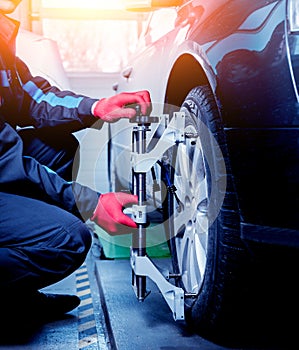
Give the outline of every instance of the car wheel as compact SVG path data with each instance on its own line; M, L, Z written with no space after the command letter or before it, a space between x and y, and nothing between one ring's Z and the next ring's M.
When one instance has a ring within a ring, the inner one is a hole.
M220 335L227 327L240 322L240 295L244 296L243 291L248 259L247 250L240 238L240 221L236 196L231 176L224 132L216 103L211 90L208 86L199 86L190 92L180 108L186 114L184 132L187 139L170 152L169 158L169 171L172 182L176 188L175 195L171 190L168 199L168 215L167 226L174 273L178 277L177 285L183 288L185 292L186 321L200 333L208 335Z

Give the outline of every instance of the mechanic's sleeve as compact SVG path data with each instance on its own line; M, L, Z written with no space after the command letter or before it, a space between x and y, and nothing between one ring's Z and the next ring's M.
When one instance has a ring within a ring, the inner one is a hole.
M18 185L23 182L25 187L27 183L34 184L34 186L49 198L52 202L79 217L81 216L84 220L88 219L93 213L97 205L100 194L87 187L81 185L75 182L68 182L63 179L57 174L45 166L42 165L32 158L22 155L23 150L22 141L16 131L8 124L0 121L0 187L0 191L5 191L9 188L14 188L14 184Z
M51 126L68 123L78 123L78 129L92 125L98 120L92 115L91 111L92 105L99 100L76 94L70 91L62 91L56 87L51 85L47 80L39 76L33 77L25 63L18 58L17 59L17 68L24 92L21 114L25 122L29 122L36 127Z

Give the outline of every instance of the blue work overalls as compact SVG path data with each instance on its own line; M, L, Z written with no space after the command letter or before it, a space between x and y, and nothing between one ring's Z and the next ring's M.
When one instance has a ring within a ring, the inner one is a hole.
M0 294L1 302L18 294L18 298L24 298L32 292L58 281L70 274L82 264L90 247L91 235L84 221L91 216L96 206L99 194L91 189L75 182L72 177L74 157L78 144L71 132L93 125L94 119L91 115L91 106L96 100L67 91L62 91L52 86L42 77L32 77L26 65L15 56L15 40L18 30L18 23L0 13Z

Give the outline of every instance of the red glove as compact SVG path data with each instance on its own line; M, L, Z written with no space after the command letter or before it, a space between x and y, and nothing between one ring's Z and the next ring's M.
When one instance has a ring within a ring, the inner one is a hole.
M114 122L122 118L131 118L135 116L136 112L134 108L126 108L126 105L135 104L140 105L142 114L146 115L150 111L151 107L151 102L150 95L148 91L145 90L143 91L128 93L121 93L114 96L108 98L104 98L96 102L92 107L92 114L97 117L104 121L109 122Z
M129 217L123 213L123 209L126 205L131 204L137 204L138 200L137 196L125 193L119 192L111 193L101 194L96 208L91 219L93 221L100 226L105 230L111 235L115 235L127 233L131 233L133 231L129 227L133 228L137 228L136 223Z

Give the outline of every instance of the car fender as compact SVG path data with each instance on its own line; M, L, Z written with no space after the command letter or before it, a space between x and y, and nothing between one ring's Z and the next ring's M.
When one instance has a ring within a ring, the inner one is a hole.
M216 73L209 61L204 48L195 41L188 40L183 42L172 51L169 56L170 57L170 61L168 65L167 78L167 86L165 92L164 101L177 106L180 106L187 95L192 89L200 85L209 85L215 95L216 87Z

